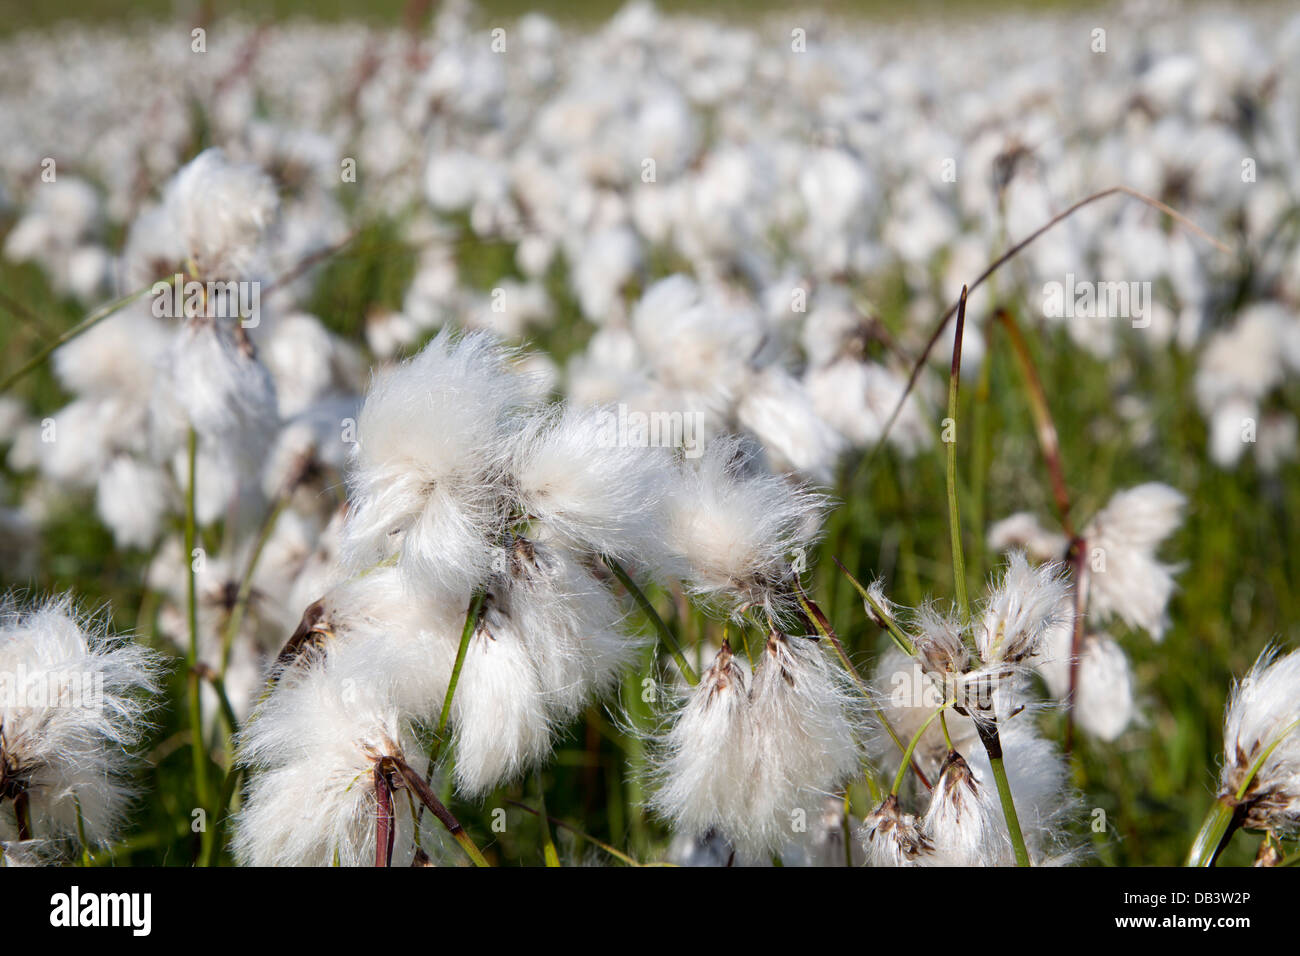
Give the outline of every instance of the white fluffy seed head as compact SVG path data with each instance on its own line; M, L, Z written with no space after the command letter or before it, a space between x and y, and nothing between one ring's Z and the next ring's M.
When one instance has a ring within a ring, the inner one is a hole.
M70 597L63 596L23 609L11 596L0 603L0 800L23 794L28 803L32 838L65 847L78 839L82 829L90 845L106 845L117 836L134 792L129 775L148 728L148 717L160 672L159 658L140 645L111 638L104 625L77 614ZM0 813L0 839L11 840L18 836L13 813Z
M990 592L974 636L981 659L985 665L1019 665L1032 657L1040 648L1046 636L1068 610L1071 588L1060 564L1030 565L1022 552L1012 552L1002 581Z
M865 818L859 830L859 837L866 851L868 866L883 867L924 866L930 864L934 848L915 816L901 811L896 797L889 796L870 814Z
M664 447L630 447L620 442L617 410L609 407L582 408L571 407L536 414L522 431L515 449L511 470L521 511L576 548L623 558L651 552L661 531L661 504L672 473L672 459Z
M247 275L256 262L264 232L275 220L278 210L278 199L273 181L255 165L231 163L220 149L212 148L201 153L178 172L168 184L164 197L164 208L177 245L190 260L202 280L237 278Z
M747 798L754 774L754 755L750 738L750 704L746 671L725 643L662 737L655 793L651 805L659 815L672 822L674 831L700 840L713 830L729 838L751 826Z
M245 865L265 866L360 866L374 863L379 798L374 770L382 757L400 757L422 776L428 763L410 725L394 703L391 675L341 666L327 654L288 674L241 730L238 759L251 772L245 802L236 820L233 845L237 859ZM415 848L415 817L412 804L400 790L391 801L395 817L394 864L409 863Z
M1246 677L1234 686L1224 719L1224 763L1220 776L1220 793L1236 800L1239 792L1244 809L1247 828L1291 833L1300 828L1300 650L1278 658L1275 648L1262 653Z
M497 607L517 624L544 689L547 712L559 723L575 717L590 701L611 691L644 645L623 630L623 611L612 593L575 554L559 544L515 538L501 556L505 568L491 592Z
M507 515L501 514L502 486L511 432L527 396L525 382L507 367L507 353L481 332L458 339L443 331L414 358L381 373L372 384L358 418L358 443L348 478L352 501L344 536L344 561L359 571L399 554L398 565L414 584L450 594L469 593L485 578L492 541Z
M834 666L818 641L775 633L770 636L752 682L750 711L756 775L749 787L749 826L735 835L737 848L753 854L776 852L796 832L794 825L812 813L820 797L836 792L858 770L861 760L857 731L860 720L858 700L840 670Z
M1183 494L1168 486L1158 483L1147 483L1115 494L1082 533L1088 547L1088 604L1090 617L1100 624L1116 616L1130 627L1145 630L1158 642L1168 625L1167 605L1175 589L1173 577L1178 568L1157 561L1155 554L1160 545L1180 524L1185 501Z
M997 801L988 799L970 766L956 751L949 753L934 789L921 827L934 848L932 862L936 865L959 866L989 866L1006 864L1006 854Z
M518 623L489 595L480 624L471 639L452 706L452 716L456 756L455 779L459 793L478 798L538 765L550 751L552 721L546 705L546 691Z
M680 557L686 582L694 593L738 611L755 604L777 612L789 604L788 591L794 576L790 566L800 553L806 554L817 538L825 502L821 496L777 476L750 470L751 460L740 443L731 439L716 439L697 463L685 462L666 504L667 518L666 534L671 550Z

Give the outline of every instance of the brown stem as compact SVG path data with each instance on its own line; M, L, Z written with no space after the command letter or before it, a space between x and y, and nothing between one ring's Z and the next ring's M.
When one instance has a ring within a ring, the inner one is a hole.
M17 833L19 841L26 841L32 839L29 808L29 797L25 789L19 789L13 796L12 800L17 822Z
M405 786L409 788L442 824L453 837L462 832L463 828L451 812L438 798L424 778L406 763L402 758L391 755L383 758L400 776Z
M389 779L381 767L382 761L376 763L373 772L374 786L378 805L376 839L376 867L391 867L395 834L393 802Z
M1004 308L999 308L994 316L1007 331L1029 394L1031 411L1034 417L1037 437L1052 485L1053 495L1060 520L1067 537L1074 538L1075 532L1071 517L1071 501L1064 475L1058 434L1042 382L1024 337L1012 314Z

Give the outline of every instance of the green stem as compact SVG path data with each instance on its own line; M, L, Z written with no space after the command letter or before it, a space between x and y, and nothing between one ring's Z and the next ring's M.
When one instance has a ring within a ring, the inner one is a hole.
M430 774L439 755L450 717L453 698L458 684L471 639L476 630L487 592L480 589L474 594L468 607L457 654L442 707L430 758Z
M538 814L543 848L543 856L546 868L560 868L560 863L555 845L553 841L548 822L549 818L546 807L544 784L540 769L536 775L539 810Z
M5 377L0 384L0 392L4 392L16 382L41 365L56 349L72 340L93 327L103 320L151 290L152 284L105 305L93 312L71 329L65 332L17 370Z
M1013 847L1017 866L1028 867L1031 863L1016 811L1009 783L1004 766L999 732L995 723L977 720L976 724L980 737L988 756L1008 831Z
M644 613L653 623L661 641L674 659L683 676L693 688L699 681L698 676L687 660L676 640L667 626L646 596L627 573L620 563L607 555L604 560Z
M898 626L891 616L859 581L845 567L836 556L832 558L863 599L870 610L874 620L885 628L898 647L910 657L915 657L915 649L911 640Z
M209 805L208 758L203 736L200 685L198 669L198 644L199 640L197 586L194 558L196 538L196 471L198 436L192 425L187 433L187 475L184 538L187 569L187 613L189 633L187 660L188 673L187 686L196 799L200 808L206 809ZM202 857L209 857L212 830L206 819L201 837Z
M1240 824L1236 808L1226 794L1216 799L1206 816L1190 850L1185 866L1190 867L1212 867Z
M897 797L907 770L911 764L914 751L921 737L933 722L937 718L949 707L955 702L949 701L933 712L922 724L910 740L904 753L902 761L896 775L890 792L892 797Z

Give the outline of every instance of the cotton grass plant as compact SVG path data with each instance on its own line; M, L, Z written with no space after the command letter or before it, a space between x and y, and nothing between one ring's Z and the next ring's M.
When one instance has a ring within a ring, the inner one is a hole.
M186 58L105 35L104 64L127 90L147 75L186 75L187 98L164 83L150 124L66 76L49 110L84 161L33 187L28 145L0 150L4 271L39 292L0 299L21 330L0 382L0 548L6 577L58 596L8 600L0 617L0 676L85 672L104 687L98 711L27 698L0 709L0 839L5 863L151 861L269 865L636 864L986 866L1295 860L1295 653L1266 651L1229 695L1215 792L1208 794L1222 682L1286 626L1288 565L1265 530L1293 528L1297 296L1287 140L1295 25L1257 37L1190 18L1191 72L1179 30L1156 31L1104 61L1060 65L1006 24L977 34L1000 68L923 63L903 34L826 36L796 55L787 36L630 6L600 29L574 30L533 14L509 29L506 56L488 47L472 8L448 3L426 28L356 37L326 26L274 29L241 60ZM1142 323L1039 309L1043 281L1071 271L1148 279L1159 291ZM47 142L46 110L10 109L7 143ZM136 636L120 640L73 608L102 595ZM959 175L938 185L917 173L951 152ZM1259 157L1257 191L1233 192L1245 154ZM1038 25L1060 50L1078 24L1065 17ZM60 302L84 302L75 319L44 329ZM1253 516L1229 534L1220 497ZM1081 118L1061 137L1044 102ZM5 70L42 69L21 47Z

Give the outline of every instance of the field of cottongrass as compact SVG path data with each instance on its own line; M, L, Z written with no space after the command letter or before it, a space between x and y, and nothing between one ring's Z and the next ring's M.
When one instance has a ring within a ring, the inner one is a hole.
M454 1L380 24L171 16L127 25L65 22L0 38L0 685L0 861L82 865L1136 865L1293 863L1300 816L1300 464L1300 18L1283 6L1124 3L1083 13L991 11L880 22L840 11L678 16L635 1L604 21L502 16Z

